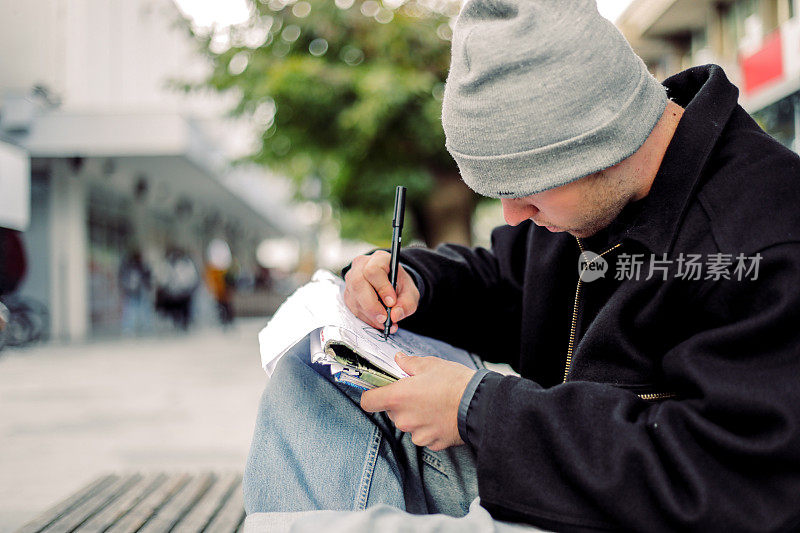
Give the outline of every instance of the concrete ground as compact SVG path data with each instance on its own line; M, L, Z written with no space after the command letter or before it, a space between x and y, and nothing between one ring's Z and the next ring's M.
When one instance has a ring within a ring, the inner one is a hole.
M76 345L44 345L22 350L7 349L0 352L0 533L12 532L24 523L101 474L109 472L160 471L242 470L249 446L258 399L267 378L260 367L257 333L266 321L250 319L225 332L215 329L168 337L94 342Z

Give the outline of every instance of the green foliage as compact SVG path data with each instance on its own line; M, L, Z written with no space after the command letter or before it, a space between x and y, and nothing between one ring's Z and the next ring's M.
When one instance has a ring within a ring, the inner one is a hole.
M377 244L387 237L369 232L378 225L385 234L396 185L407 185L409 203L421 203L433 186L433 170L456 171L455 164L445 150L441 118L441 97L449 63L450 45L450 18L458 12L458 3L451 0L434 0L439 12L413 0L393 9L372 0L358 0L346 8L347 0L269 0L265 3L253 0L249 23L229 29L230 48L219 49L220 34L194 34L213 64L213 72L202 85L218 91L234 90L239 99L233 114L253 114L261 133L261 147L250 158L288 176L300 185L312 176L322 180L322 193L338 212L343 236L373 240Z

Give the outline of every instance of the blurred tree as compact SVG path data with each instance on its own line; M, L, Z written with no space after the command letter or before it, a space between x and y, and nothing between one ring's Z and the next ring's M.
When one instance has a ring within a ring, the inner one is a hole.
M261 133L261 146L250 158L296 180L300 191L311 190L331 201L337 214L343 237L363 239L379 245L387 245L395 185L408 186L407 212L412 223L407 236L417 236L432 246L444 241L468 243L476 197L460 180L457 167L447 152L441 121L441 103L450 56L451 19L458 13L459 2L451 0L399 0L378 2L371 0L252 0L249 22L220 32L190 30L214 65L211 75L198 86L234 92L239 101L232 113L254 116Z

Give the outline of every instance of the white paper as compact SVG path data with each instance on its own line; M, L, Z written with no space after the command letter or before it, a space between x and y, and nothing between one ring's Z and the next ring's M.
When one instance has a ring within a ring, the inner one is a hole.
M310 360L315 363L328 364L332 375L342 371L345 367L328 354L323 347L322 328L319 328L309 333L310 341Z
M436 356L463 364L472 368L478 368L468 352L437 340L400 329L385 340L381 332L357 318L346 306L343 299L344 281L325 270L318 270L311 281L297 290L284 302L267 325L259 334L260 351L264 370L270 377L277 362L289 349L311 332L320 328L326 343L333 340L343 341L360 352L373 354L372 362L389 373L397 377L407 376L394 361L395 354L400 351L413 356ZM322 343L318 335L312 337L312 354L320 354L325 358Z

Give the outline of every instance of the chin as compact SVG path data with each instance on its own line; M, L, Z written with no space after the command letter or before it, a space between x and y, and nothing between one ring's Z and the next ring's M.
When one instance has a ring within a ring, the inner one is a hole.
M590 237L594 235L600 231L599 229L595 230L571 230L565 231L576 238L586 238Z

